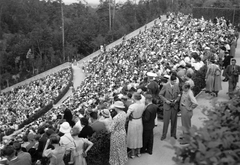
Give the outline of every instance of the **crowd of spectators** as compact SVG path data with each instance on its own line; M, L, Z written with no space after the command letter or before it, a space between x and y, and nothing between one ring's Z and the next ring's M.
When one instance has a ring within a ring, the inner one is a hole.
M231 43L235 36L235 32L231 24L227 27L226 22L223 18L217 19L217 23L215 24L208 20L200 19L194 19L189 16L178 15L178 17L170 15L166 21L162 22L134 37L128 40L124 40L121 44L93 59L84 67L85 71L88 75L80 87L78 87L72 97L70 97L66 104L72 110L98 109L99 105L105 107L114 96L121 93L126 95L126 90L133 88L137 89L140 85L149 82L145 82L148 71L158 74L157 80L161 80L162 77L168 77L171 73L175 72L179 78L179 82L183 79L190 79L195 70L198 70L211 59L213 59L218 62L224 61L224 57L226 58L229 54ZM219 56L220 48L224 50L223 55Z
M18 125L38 111L47 105L53 102L55 98L57 98L61 92L68 84L72 73L70 68L68 68L47 76L43 78L33 81L28 84L23 85L13 89L10 91L4 93L0 93L0 127L1 131L10 130L8 129L16 130L18 129Z
M51 134L59 133L61 136L61 127L64 125L69 128L66 122L72 127L78 127L80 131L78 134L81 138L89 138L93 133L103 129L113 131L108 119L110 114L113 118L116 114L112 111L108 111L113 103L117 101L123 101L127 113L128 107L135 101L131 96L137 93L144 99L143 93L149 93L149 83L147 73L154 73L154 81L158 83L159 87L166 83L171 75L176 75L178 78L178 83L189 81L192 89L194 83L191 79L192 75L212 59L220 63L229 53L232 39L235 38L235 33L234 28L231 24L227 25L224 18L219 18L215 24L209 20L191 18L191 15L173 14L168 15L167 20L158 22L151 28L145 30L129 40L125 40L119 45L102 53L88 62L84 67L84 71L87 75L81 86L74 90L73 95L59 107L54 108L22 131L15 139L21 142L28 145L34 142L30 147L23 146L28 152L30 148L36 148L34 153L35 155L33 162L39 160L44 161L42 157L43 148ZM13 92L4 95L3 99L9 99L8 103L3 100L1 106L6 105L12 105L13 110L16 104L11 104L20 96L25 96L29 105L27 111L19 108L15 108L18 115L17 123L25 118L24 114L29 114L34 112L38 108L45 105L58 94L59 90L64 87L70 72L64 72L57 76L48 77L47 80L34 82L26 86L21 88L13 98L5 96L11 96ZM96 127L95 121L100 121L104 123L105 127ZM40 150L39 147L42 136L46 137ZM69 109L71 113L68 119L64 117ZM155 103L159 102L159 98L150 92L155 98ZM5 108L4 112L8 114L14 113ZM8 117L3 117L5 120L10 121ZM224 55L220 57L220 51ZM30 97L33 101L29 103ZM125 158L121 161L125 162ZM28 96L28 91L31 92Z

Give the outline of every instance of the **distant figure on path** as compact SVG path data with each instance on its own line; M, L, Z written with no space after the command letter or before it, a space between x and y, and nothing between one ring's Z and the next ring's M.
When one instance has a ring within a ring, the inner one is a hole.
M218 92L222 89L221 82L221 71L218 65L216 65L214 60L212 60L214 59L210 60L208 66L206 67L208 67L205 78L206 80L206 93L210 93L209 94L217 97L218 96Z
M230 57L231 55L234 59L235 56L237 44L237 39L234 35L232 38L232 41L230 45Z
M233 97L233 92L235 89L239 80L240 70L240 66L238 65L236 65L236 59L232 59L231 61L231 65L229 65L226 69L226 78L228 79L229 85L228 92L230 99Z

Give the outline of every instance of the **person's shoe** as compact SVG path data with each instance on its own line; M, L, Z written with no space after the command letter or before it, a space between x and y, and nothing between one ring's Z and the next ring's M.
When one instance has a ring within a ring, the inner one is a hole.
M165 140L166 138L167 137L163 136L161 137L161 141Z
M134 159L136 157L134 156L130 156L131 159Z
M152 155L152 151L147 151L148 154Z
M225 78L226 79L221 80L224 82L227 82L229 80Z
M141 156L140 152L138 155L137 153L137 157L141 157Z
M216 93L212 93L210 94L214 97L216 97Z

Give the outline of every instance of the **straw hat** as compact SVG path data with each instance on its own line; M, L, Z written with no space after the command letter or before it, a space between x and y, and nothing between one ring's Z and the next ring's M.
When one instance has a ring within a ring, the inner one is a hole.
M105 109L101 110L102 117L103 115L105 118L109 118L110 113L108 109Z
M71 128L68 122L63 122L60 126L60 130L59 131L65 134L66 133L70 133L71 129Z

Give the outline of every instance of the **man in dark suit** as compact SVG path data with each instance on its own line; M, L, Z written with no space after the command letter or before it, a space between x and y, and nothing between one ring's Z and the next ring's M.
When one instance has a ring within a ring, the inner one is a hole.
M233 92L235 89L237 85L239 79L240 71L240 66L238 65L236 65L236 59L232 59L231 61L231 65L229 65L226 69L226 75L225 73L227 80L228 78L229 85L228 92L230 99L233 97Z
M169 122L171 119L171 137L173 137L176 139L177 139L176 134L177 121L177 117L179 102L181 94L180 95L180 90L178 84L176 84L177 78L175 75L172 75L169 82L163 86L159 94L160 97L163 101L163 110L164 108L163 117L164 124L163 127L163 133L161 139L162 140L164 140L166 137L168 129Z
M142 116L143 124L143 146L141 150L142 153L148 152L146 153L152 154L153 144L153 130L155 126L155 120L158 107L154 104L152 102L153 98L151 94L147 94L145 97L146 108Z
M224 78L225 77L223 81L225 82L229 81L228 80L226 76L226 68L230 65L231 61L231 59L234 57L230 56L229 52L227 52L224 58L223 63L224 70L223 73Z

